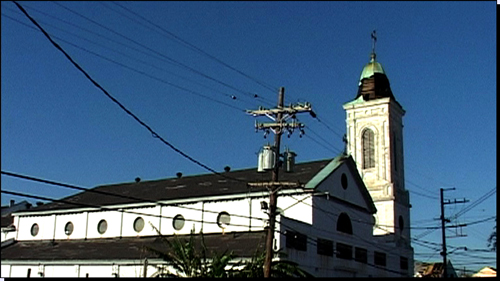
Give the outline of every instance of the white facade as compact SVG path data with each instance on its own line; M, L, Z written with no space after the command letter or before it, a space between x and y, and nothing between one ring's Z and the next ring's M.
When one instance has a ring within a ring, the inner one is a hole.
M144 277L144 260L136 260L124 261L120 260L114 261L98 261L76 260L69 262L57 262L45 261L39 264L34 261L18 262L12 262L8 264L1 264L2 277L29 277L33 278L40 277L104 277ZM148 267L146 271L146 277L154 277L157 272L156 266L162 265L162 260L148 260Z
M394 233L409 242L410 234L409 193L405 189L403 143L403 129L402 118L405 112L397 102L388 97L365 101L361 95L358 99L345 104L348 145L348 152L356 162L358 170L377 207L376 224L374 231L375 235L381 235ZM364 168L363 133L367 130L372 131L374 136L374 167Z
M353 162L334 160L302 188L282 190L277 200L281 215L277 219L275 241L276 249L280 249L287 255L285 259L297 262L303 269L316 276L327 277L355 276L359 277L400 276L413 276L412 268L400 270L400 256L407 257L409 264L413 262L412 252L396 250L392 244L378 243L373 234L373 204L356 170ZM261 201L268 201L268 192L258 192L228 196L192 198L188 200L163 202L161 206L148 203L142 206L135 204L128 208L124 206L107 206L106 208L120 208L116 211L83 209L33 212L16 213L17 241L39 241L44 244L51 241L91 239L105 239L113 237L141 237L158 235L152 226L158 229L163 235L188 234L193 229L198 233L233 233L264 230L268 216L261 208ZM111 277L116 274L121 277L142 277L144 260L139 257L134 260L78 260L58 261L38 260L34 256L32 260L2 260L2 277L27 277L29 267L31 277L40 276L40 271L46 277L85 277L88 272L90 277ZM287 235L291 232L306 235L306 249L297 249L287 243ZM319 255L318 245L318 238L331 242L333 252ZM349 220L352 227L352 234L339 231L339 219L341 214ZM351 247L351 258L347 259L336 257L339 243ZM385 265L378 269L374 264L374 255L376 251L386 254ZM150 261L146 276L153 276L159 272L153 264L162 264L161 260ZM366 262L355 261L357 248L366 250ZM220 224L219 217L222 212L229 214L228 224ZM174 219L180 215L184 217L184 225L180 230ZM98 224L103 220L107 221L107 230L100 234ZM70 222L74 225L71 235L65 227ZM38 224L38 233L33 237L32 230L34 224ZM134 223L142 217L141 227L134 229Z

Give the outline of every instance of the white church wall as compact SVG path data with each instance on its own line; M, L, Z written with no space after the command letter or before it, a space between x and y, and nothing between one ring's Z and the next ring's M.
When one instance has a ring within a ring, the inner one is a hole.
M121 229L120 236L125 237L141 236L145 236L158 235L151 225L152 225L158 229L160 220L159 216L160 206L155 207L137 208L129 209L125 209L126 212L123 212L122 223L120 223ZM140 227L142 224L142 230Z
M56 215L55 224L55 239L81 239L85 238L85 233L87 225L86 217L86 213L72 213L70 214L60 214ZM68 223L71 223L73 226L73 231L68 235L65 229ZM46 226L50 228L50 225L43 225Z
M394 233L394 201L380 201L374 203L377 209L376 218L376 224L373 229L373 235L384 235L390 233Z
M31 216L21 217L21 218L16 226L17 232L17 240L44 240L53 239L54 233L54 225L55 215L49 215L45 216ZM33 228L35 224L38 225L38 233L34 237L31 233Z
M201 211L199 211L203 209L203 202L195 202L197 203L184 204L177 206L174 205L162 206L161 213L161 225L158 227L162 235L170 235L174 234L178 235L189 234L193 229L195 233L199 233L202 229L202 225L203 215ZM176 217L181 220L184 219L184 224L177 224L179 229L175 229L173 224Z
M9 277L22 277L26 278L27 277L33 278L42 277L38 274L38 270L39 266L37 265L12 265L11 269L10 270L10 275ZM8 277L3 274L4 273L2 269L2 277Z
M44 265L46 266L41 265L44 267L44 277L77 277L77 273L74 265Z
M226 232L239 231L249 231L249 222L248 218L250 215L250 203L248 199L242 199L238 200L213 202L208 202L204 204L204 216L203 233L219 233L222 231ZM228 225L224 224L219 224L218 219L223 212L228 213L230 221Z
M123 260L119 261L97 260L76 260L74 261L32 261L16 262L6 265L2 263L1 272L1 278L12 277L27 277L29 272L31 278L44 277L99 277L103 278L118 277L143 277L144 271L144 260ZM164 261L157 259L152 260L148 260L147 277L155 277L159 271L159 266L165 267Z
M123 213L119 211L100 211L98 212L89 212L88 217L88 224L87 237L88 239L99 238L104 238L119 237L121 228L122 217ZM102 230L106 229L103 233L99 233L98 229L100 221L105 221L106 227L103 227Z
M285 217L309 224L313 224L312 217L312 194L305 194L303 195L282 195L278 196L277 203L277 207L283 211Z
M11 265L9 264L1 264L0 269L0 277L4 278L9 277L10 277L11 269ZM24 277L26 277L25 275Z
M87 277L87 273L90 278L96 277L107 278L114 277L113 265L80 265L79 267L79 271L77 277ZM118 270L118 266L115 266L116 273L118 273L119 274L121 270ZM60 266L54 266L55 268Z

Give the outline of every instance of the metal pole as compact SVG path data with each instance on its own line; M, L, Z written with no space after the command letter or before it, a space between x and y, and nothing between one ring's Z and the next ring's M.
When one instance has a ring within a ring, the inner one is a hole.
M143 276L143 278L147 278L147 273L148 261L146 257L144 260Z
M447 268L447 252L446 245L445 226L444 206L444 202L443 195L444 190L442 187L440 190L441 211L441 216L442 236L442 244L443 268L443 278L447 278L448 277Z
M271 186L270 203L270 214L268 230L266 242L266 254L264 264L264 277L267 278L271 277L271 265L273 254L273 246L275 226L277 201L277 189L280 187ZM280 143L282 131L280 127L275 134L275 138L274 147L276 155L275 156L275 161L272 176L272 182L278 182L278 177L279 167ZM278 107L279 109L283 108L284 100L284 89L282 86L279 91L278 102ZM277 123L281 123L282 115L281 110L277 114Z

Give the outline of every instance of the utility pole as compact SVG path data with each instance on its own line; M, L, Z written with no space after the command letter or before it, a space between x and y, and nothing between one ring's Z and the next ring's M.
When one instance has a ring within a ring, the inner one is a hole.
M281 183L278 181L279 169L279 163L281 136L286 129L290 135L297 127L303 135L304 125L295 121L295 114L305 112L309 112L314 118L315 116L309 103L293 105L284 108L284 89L282 86L279 91L277 108L271 109L259 108L259 110L247 110L248 113L254 116L266 116L272 119L275 123L260 123L256 122L255 126L256 130L264 130L266 135L271 131L275 134L274 145L275 156L271 182L267 183L249 183L249 185L254 186L258 185L267 187L270 191L269 206L269 222L266 240L266 253L263 270L265 279L271 277L271 263L273 256L273 246L275 226L276 217L277 199L279 189L284 185L289 185L292 183ZM287 123L286 120L290 118L294 119L292 123ZM295 182L293 185L297 185Z
M269 279L271 270L271 263L273 255L273 246L275 226L276 212L277 198L277 194L278 188L272 188L270 195L270 215L269 222L268 231L266 239L266 254L264 264L264 277ZM273 172L272 173L272 182L278 182L279 162L280 147L282 131L280 128L275 134L274 146L276 154ZM279 91L278 104L278 109L283 108L284 96L284 89L282 86ZM277 120L282 120L282 113L280 110L277 114Z
M465 199L461 200L463 201L458 200L457 202L456 198L452 203L449 199L445 203L444 196L444 191L451 190L455 190L455 188L450 188L446 189L440 188L440 195L441 211L441 215L440 220L441 218L442 236L442 251L441 255L443 256L443 278L448 278L447 261L446 235L445 232L446 226L445 228L445 223L450 222L450 220L445 218L444 209L444 205L449 204L465 203L469 201ZM464 224L459 226L458 227L465 226L467 226ZM452 226L452 227L456 227L458 226Z

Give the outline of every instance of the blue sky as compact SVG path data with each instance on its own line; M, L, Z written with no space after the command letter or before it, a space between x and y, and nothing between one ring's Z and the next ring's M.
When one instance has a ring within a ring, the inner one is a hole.
M439 226L439 189L455 187L454 191L445 192L445 199L468 199L470 203L446 205L446 216L470 209L453 222L472 224L462 230L467 237L448 239L448 249L465 246L471 249L483 249L496 221L488 219L496 215L496 2L117 2L59 2L20 2L26 9L82 67L107 91L172 145L214 170L221 171L226 166L236 169L255 167L259 148L274 139L254 130L255 119L243 110L276 106L279 87L285 87L285 104L306 101L311 103L321 122L305 114L298 119L307 126L302 139L297 132L282 139L282 150L286 146L297 153L298 162L336 157L343 148L342 136L345 131L345 113L341 105L356 97L359 76L372 50L371 31L376 30L378 39L376 46L377 60L383 65L396 98L407 112L404 118L404 148L406 185L411 197L412 236L426 242L414 243L417 260L439 261L440 231L429 232L418 228ZM2 2L1 31L1 170L86 187L132 181L137 177L146 180L174 177L178 171L186 175L208 172L162 143L108 98L76 69L11 2ZM1 176L2 189L54 198L66 197L77 191ZM449 257L459 269L496 264L495 254L458 250ZM2 205L24 199L2 194Z

